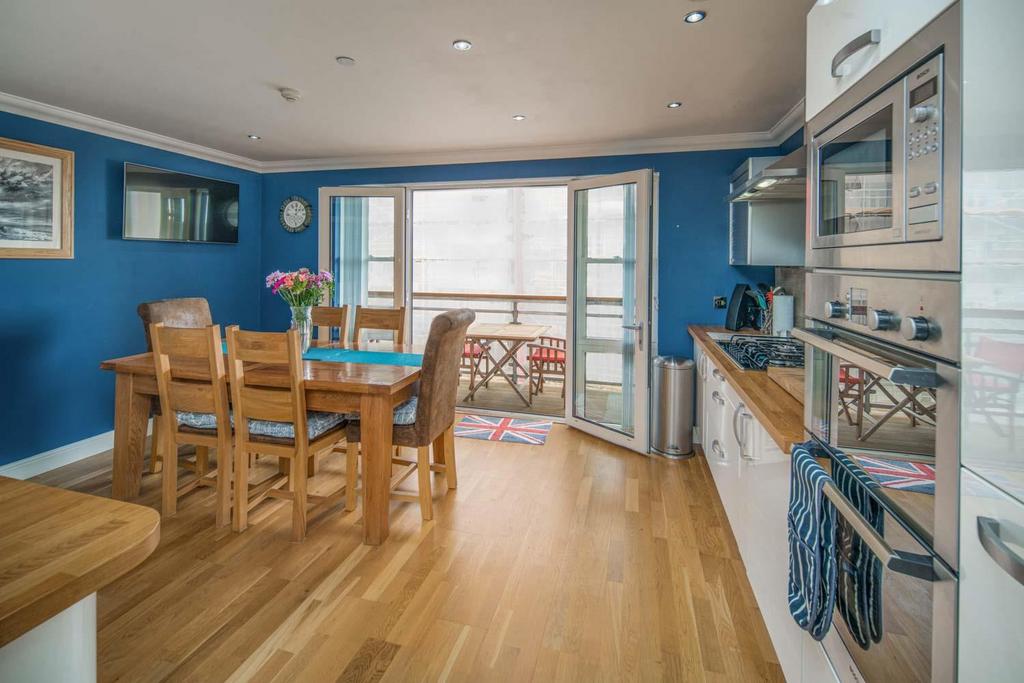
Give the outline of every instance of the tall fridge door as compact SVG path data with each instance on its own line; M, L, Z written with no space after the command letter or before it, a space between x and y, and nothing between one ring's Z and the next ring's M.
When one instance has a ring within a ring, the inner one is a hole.
M1020 682L1024 666L1024 505L964 468L962 475L961 536L959 623L959 681Z

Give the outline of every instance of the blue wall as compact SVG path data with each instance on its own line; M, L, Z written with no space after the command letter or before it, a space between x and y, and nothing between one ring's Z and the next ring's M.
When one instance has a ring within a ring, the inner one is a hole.
M0 465L111 430L113 414L113 376L97 368L101 360L144 350L143 331L134 309L141 301L178 296L206 296L218 323L283 330L287 325L287 312L282 302L262 287L263 275L272 270L316 265L317 225L299 235L284 232L278 222L278 209L283 198L296 193L315 203L320 186L579 176L647 168L660 172L660 352L692 354L687 324L724 322L724 311L712 309L713 295L729 295L735 282L772 282L771 268L736 268L728 266L728 207L724 200L730 174L746 156L776 154L800 145L799 133L778 148L772 148L399 168L269 174L263 175L82 131L0 112L0 136L72 150L75 154L75 258L71 260L0 260L0 276L6 288L0 303ZM240 183L240 242L235 246L122 241L122 166L125 160Z
M0 136L74 151L75 157L74 260L0 260L0 279L4 286L0 309L0 465L110 430L112 426L114 384L112 374L98 370L103 359L144 351L145 342L135 306L142 301L175 296L203 296L209 299L216 322L257 326L259 322L261 178L258 174L48 123L0 112ZM240 242L236 245L180 244L121 240L123 163L131 161L240 183Z
M692 344L685 327L692 323L724 323L725 311L712 308L713 295L730 295L735 283L774 282L773 268L739 268L728 266L728 205L725 200L731 173L748 156L779 154L779 147L623 156L396 168L265 174L263 188L263 271L317 266L317 244L316 215L310 228L299 234L286 233L276 219L281 202L290 195L301 195L316 207L319 186L385 184L593 175L647 168L660 172L659 225L660 272L659 351L663 354L692 354ZM261 318L264 329L284 329L288 324L288 311L283 303L264 289Z

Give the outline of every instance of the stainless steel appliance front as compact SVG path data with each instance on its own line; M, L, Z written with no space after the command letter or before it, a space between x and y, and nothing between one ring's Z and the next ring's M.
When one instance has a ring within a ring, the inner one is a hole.
M836 505L841 515L853 518L859 538L877 532L882 544L871 549L879 559L879 597L868 612L876 629L868 640L837 611L833 623L864 680L952 681L955 662L955 615L958 526L959 424L959 283L954 279L814 271L807 275L806 328L793 331L805 346L805 428L830 457L830 466L849 469L864 486L859 506L845 498ZM861 517L866 499L877 512L870 522Z
M957 2L808 123L805 129L808 159L808 197L806 260L808 266L946 272L960 271L959 189L960 177L960 80L959 6Z

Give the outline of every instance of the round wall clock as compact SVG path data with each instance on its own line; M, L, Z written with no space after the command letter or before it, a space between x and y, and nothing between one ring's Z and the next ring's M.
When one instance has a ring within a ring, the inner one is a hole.
M279 214L281 224L285 230L294 233L301 232L309 226L312 218L312 212L310 203L300 196L291 196L284 200L281 206Z

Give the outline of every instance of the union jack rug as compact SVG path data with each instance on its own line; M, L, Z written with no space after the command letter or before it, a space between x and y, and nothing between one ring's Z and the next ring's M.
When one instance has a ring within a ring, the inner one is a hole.
M918 462L867 457L856 457L859 464L873 479L883 486L905 491L934 495L935 483L935 470L933 466Z
M543 445L552 426L552 422L539 420L488 416L466 415L455 425L455 436L474 439L533 445Z

